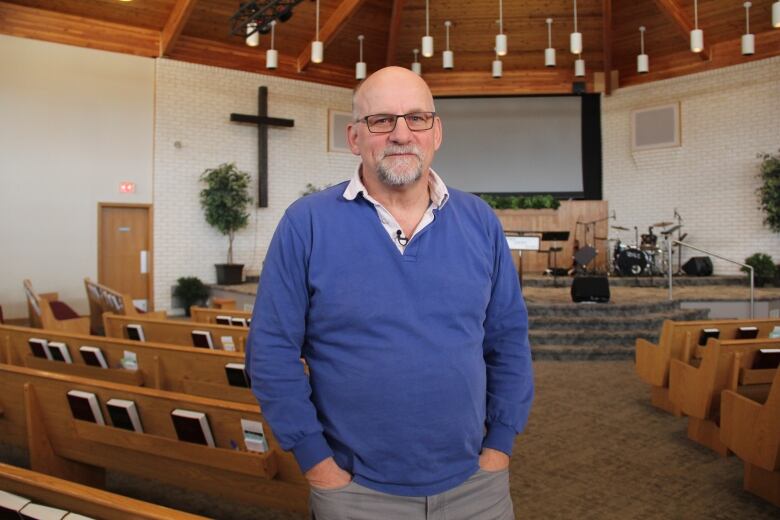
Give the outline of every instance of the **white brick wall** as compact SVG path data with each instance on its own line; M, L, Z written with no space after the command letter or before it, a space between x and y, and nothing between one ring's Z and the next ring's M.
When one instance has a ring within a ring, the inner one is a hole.
M226 261L227 239L206 223L199 202L199 193L203 186L197 180L204 170L224 162L234 162L253 177L251 192L255 198L248 227L238 233L234 245L234 261L246 264L246 269L258 270L274 230L285 208L299 196L309 182L319 186L349 178L358 159L350 154L326 152L328 108L351 110L351 90L213 67L162 59L156 65L156 106L154 196L155 307L169 310L171 303L170 291L179 276L197 276L207 283L215 282L215 264ZM295 128L269 129L269 208L256 208L257 154L257 131L253 126L229 122L230 113L256 114L258 86L268 86L269 116L295 119Z
M604 196L617 214L617 223L627 227L638 225L641 232L647 232L647 226L657 221L672 221L674 207L683 216L688 243L740 261L755 252L766 252L780 264L780 237L764 226L755 191L759 186L757 152L776 152L780 146L780 58L772 58L688 76L618 90L612 96L603 98L602 121L604 171ZM630 111L636 109L680 101L682 147L632 153L630 143ZM716 259L715 274L738 273L738 267ZM613 237L633 240L633 231L622 235L612 232ZM700 255L690 251L684 258Z

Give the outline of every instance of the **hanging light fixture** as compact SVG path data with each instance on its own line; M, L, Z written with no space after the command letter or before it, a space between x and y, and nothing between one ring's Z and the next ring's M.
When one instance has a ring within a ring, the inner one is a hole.
M364 35L359 35L357 38L359 42L359 62L356 63L355 76L357 80L362 80L366 78L367 72L367 68L366 64L363 60L363 45Z
M411 65L411 70L418 75L422 75L421 63L418 61L419 49L415 48L414 50L413 48L414 59L413 63Z
M278 66L278 51L274 49L275 35L275 30L276 20L270 22L271 39L271 43L270 48L266 50L266 69L276 69Z
M578 59L576 60L575 61L575 77L584 77L585 75L585 62L581 57L581 55L578 55Z
M255 47L259 45L260 35L257 29L257 22L249 22L246 26L246 31L247 35L245 40L246 44L251 47Z
M640 33L641 51L640 55L637 56L637 69L638 73L643 74L649 72L649 58L644 49L644 39L645 27L640 25L639 29Z
M502 77L503 69L502 62L499 55L497 51L496 52L495 60L492 63L492 76L494 79L498 79Z
M570 34L570 52L573 54L580 54L582 51L582 34L578 31L577 8L577 2L578 1L574 0L574 32Z
M703 31L698 28L698 0L694 0L694 28L690 34L690 42L691 52L698 53L702 51L704 47L703 38Z
M496 35L495 42L495 48L497 56L503 56L507 54L507 36L503 32L503 1L499 0L499 34Z
M775 1L772 6L772 26L775 28L780 28L780 1Z
M556 63L556 50L552 46L551 31L551 27L553 22L553 18L547 18L546 21L548 32L548 46L545 50L545 67L555 67Z
M315 41L312 42L311 53L311 61L314 63L322 63L324 55L324 46L323 42L319 40L319 26L320 4L319 0L316 0L316 18Z
M446 31L446 50L442 53L443 67L445 69L453 69L454 65L454 56L453 51L450 50L449 45L449 33L452 22L448 20L444 23Z
M429 58L434 55L434 43L433 38L430 34L429 27L429 0L426 0L426 35L422 39L422 56Z
M753 3L749 2L744 2L743 6L745 7L746 13L746 34L743 35L741 39L741 50L743 55L750 55L754 54L755 50L755 38L753 34L750 34L750 19L749 10Z

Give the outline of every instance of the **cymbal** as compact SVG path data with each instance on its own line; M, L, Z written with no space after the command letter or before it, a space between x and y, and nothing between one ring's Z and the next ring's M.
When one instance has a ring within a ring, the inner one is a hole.
M671 234L676 231L682 227L681 225L677 225L661 232L661 234L665 236Z
M661 227L661 228L669 226L673 224L673 222L661 222L653 224L653 227Z
M628 231L629 229L629 228L621 226L616 226L614 225L610 228L622 231Z

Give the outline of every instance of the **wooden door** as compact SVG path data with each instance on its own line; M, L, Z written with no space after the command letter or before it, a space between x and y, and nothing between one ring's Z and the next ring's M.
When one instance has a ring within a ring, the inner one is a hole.
M153 310L152 293L152 268L151 205L99 203L98 246L98 282L119 292L131 295L136 306L143 310Z

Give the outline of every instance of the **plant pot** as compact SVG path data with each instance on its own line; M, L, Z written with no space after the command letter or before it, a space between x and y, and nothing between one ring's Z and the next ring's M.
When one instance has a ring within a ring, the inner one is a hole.
M234 285L243 283L243 264L215 264L217 275L217 285Z

